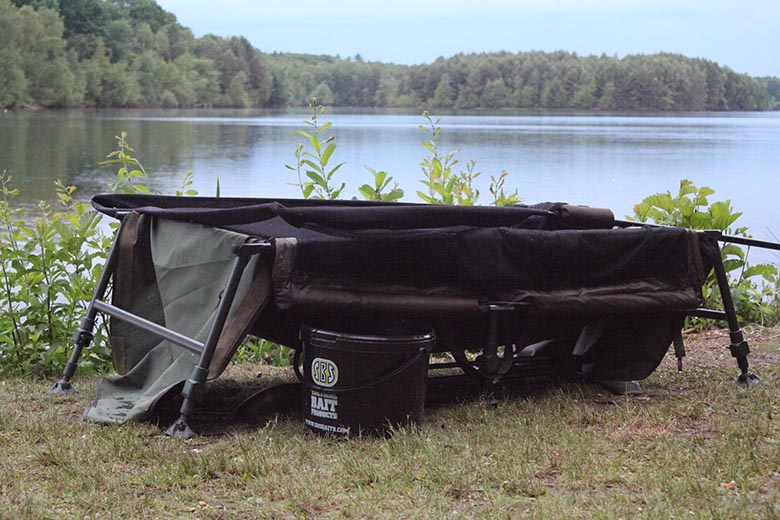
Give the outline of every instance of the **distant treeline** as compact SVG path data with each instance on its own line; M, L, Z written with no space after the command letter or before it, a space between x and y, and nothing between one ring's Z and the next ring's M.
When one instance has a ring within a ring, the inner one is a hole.
M312 98L331 106L485 109L511 108L652 111L739 110L766 110L780 105L780 78L751 78L710 61L672 54L584 57L562 51L457 55L431 64L407 66L364 61L359 55L352 58L290 54L264 54L242 37L223 38L212 35L197 38L152 0L0 0L0 107L267 107L306 106Z
M283 86L282 97L295 104L314 96L325 105L453 108L460 109L487 108L665 111L731 110L765 110L773 107L780 99L780 81L776 78L755 79L710 61L673 54L635 55L619 58L603 55L582 57L572 53L560 51L549 53L545 52L461 54L426 65L403 66L364 62L359 58L344 60L323 56L309 56L282 54L269 56L279 84ZM775 99L771 99L767 87L774 84Z

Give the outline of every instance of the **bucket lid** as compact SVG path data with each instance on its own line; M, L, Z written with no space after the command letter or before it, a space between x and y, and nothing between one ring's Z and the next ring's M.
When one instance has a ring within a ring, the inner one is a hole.
M432 328L418 324L406 322L387 322L383 323L366 323L353 328L348 332L330 330L303 325L301 329L301 340L306 343L310 342L333 344L337 343L367 346L371 348L380 350L383 345L390 347L392 346L430 343L429 351L433 349L433 345L435 341L435 334Z

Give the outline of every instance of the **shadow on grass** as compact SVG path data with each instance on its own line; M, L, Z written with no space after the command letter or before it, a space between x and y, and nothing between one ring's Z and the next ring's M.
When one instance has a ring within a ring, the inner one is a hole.
M232 367L234 371L229 371L225 377L207 384L203 394L189 418L190 427L199 435L208 437L229 435L234 433L263 427L280 416L303 422L302 384L295 380L292 369L264 368L268 373L248 374L246 369ZM483 402L486 407L495 407L506 400L539 398L573 385L581 385L582 381L545 377L519 379L496 385L469 375L459 374L429 377L427 383L425 406L426 413L434 413L453 407L476 402ZM166 398L159 402L151 421L164 429L178 418L182 401L180 386L171 390ZM596 389L604 390L597 385L589 384Z

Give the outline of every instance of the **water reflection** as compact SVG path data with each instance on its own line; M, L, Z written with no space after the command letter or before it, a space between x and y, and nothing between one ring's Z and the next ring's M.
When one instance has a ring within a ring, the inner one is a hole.
M652 192L674 190L682 177L716 189L720 198L731 198L734 206L745 213L741 223L749 226L756 236L771 239L770 230L780 235L780 221L774 211L780 155L780 113L752 113L748 114L589 115L573 114L471 115L444 115L441 150L460 149L461 167L471 158L478 159L477 170L484 172L477 183L485 203L489 202L488 179L505 169L510 172L510 184L517 188L525 201L564 200L574 203L611 207L620 218L630 212L634 204ZM210 110L206 111L73 111L20 112L0 114L0 167L12 174L26 204L51 196L54 179L78 185L82 199L105 190L114 177L115 168L98 166L115 144L114 136L125 130L152 178L148 183L154 189L169 193L179 184L178 174L193 169L197 188L203 195L213 195L218 178L224 196L294 197L300 194L292 184L297 179L283 165L294 163L294 147L304 139L295 132L304 127L305 111ZM415 114L338 112L325 115L340 146L332 161L348 163L339 173L350 197L357 194L357 186L371 180L363 165L390 172L406 191L406 200L417 200L414 192L421 188L419 164L426 153L419 143L428 138L417 126L425 121Z

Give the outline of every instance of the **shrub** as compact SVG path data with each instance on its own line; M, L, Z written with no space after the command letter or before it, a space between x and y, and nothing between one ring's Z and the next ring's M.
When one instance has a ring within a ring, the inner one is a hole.
M88 203L74 200L75 187L55 181L56 209L41 200L34 212L13 204L20 191L13 188L11 177L4 172L0 176L0 258L2 265L0 272L0 373L29 374L49 376L59 372L67 361L72 347L71 335L77 328L79 320L84 316L103 266L112 238L101 224L101 215L94 211ZM127 134L123 132L116 137L117 147L102 164L119 166L111 190L129 193L149 193L151 189L138 182L147 176L142 164L130 154L135 152L127 143ZM105 324L98 318L94 339L80 358L80 369L89 372L105 372L111 364ZM176 191L176 195L194 195L191 172L180 175L181 185ZM107 227L115 229L116 223Z
M716 191L706 186L696 187L691 180L681 180L677 195L673 196L669 191L648 196L635 206L633 218L638 221L701 230L718 230L727 234L749 238L747 227L733 227L743 213L734 211L729 200L710 202L710 198ZM766 263L748 264L748 251L734 244L724 244L721 249L724 266L731 279L732 295L738 315L741 321L770 325L780 321L780 304L777 293L778 281L777 267ZM713 272L708 278L703 288L706 308L723 308L715 277Z
M2 287L0 321L0 372L50 375L61 369L68 357L71 345L70 337L90 300L111 240L99 227L100 217L87 203L73 201L74 187L55 182L55 190L60 206L56 211L41 201L34 216L24 209L13 209L13 201L19 192L11 187L12 178L4 172L0 178L2 197L0 201L0 257L2 261ZM96 340L83 357L81 365L87 370L102 371L108 367L108 354L103 326L97 328Z

